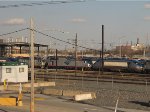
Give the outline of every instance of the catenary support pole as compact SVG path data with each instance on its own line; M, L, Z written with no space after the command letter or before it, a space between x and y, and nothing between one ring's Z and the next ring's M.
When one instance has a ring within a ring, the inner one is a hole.
M30 24L30 41L31 47L30 48L31 54L30 52L31 62L31 91L30 104L30 112L34 112L34 33L33 29L34 31L33 24L33 20L31 17Z
M102 76L103 74L104 62L103 58L104 52L104 25L102 25L102 70L101 68L102 72Z
M58 67L57 63L58 55L57 57L58 50L56 48L56 73L57 71L57 67Z
M75 44L75 77L77 74L77 34L76 32Z

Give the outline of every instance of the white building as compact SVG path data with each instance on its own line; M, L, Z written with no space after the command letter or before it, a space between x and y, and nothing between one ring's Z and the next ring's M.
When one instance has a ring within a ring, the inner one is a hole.
M131 46L131 49L135 51L139 50L143 50L145 46L143 45L145 44L136 44L135 46Z
M17 62L0 62L0 81L3 82L5 81L3 80L7 80L9 82L28 82L28 65L26 65L22 63L21 64Z

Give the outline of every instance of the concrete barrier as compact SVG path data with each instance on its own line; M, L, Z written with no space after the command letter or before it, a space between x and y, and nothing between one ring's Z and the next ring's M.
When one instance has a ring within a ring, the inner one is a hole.
M93 92L89 92L77 91L69 90L65 90L51 89L47 88L47 89L42 90L42 94L46 94L57 95L71 97L75 97L77 95L86 94L90 94L92 98L92 99L96 98L96 94Z
M23 87L22 90L22 92L26 92L27 93L31 92L31 88L27 87Z
M55 86L55 82L41 82L37 83L34 83L34 87L45 86ZM26 84L22 84L22 87L31 87L31 83L24 83ZM13 84L11 85L7 85L10 86L20 86L20 84ZM2 86L4 85L0 86L0 89Z
M27 88L31 87L31 83L26 83L28 84L22 84L22 87L29 87ZM34 83L34 87L38 87L38 83Z
M94 92L85 92L82 94L91 94L93 100L94 99L96 98L96 93Z
M38 83L34 83L34 86L35 88L38 87L53 86L55 86L55 82L42 82ZM18 91L19 89L20 84L15 84L13 85L8 85L7 90L9 90ZM26 84L22 84L22 86L23 90L21 91L25 92L29 92L31 90L27 89L31 87L31 84L29 83ZM0 85L0 90L4 90L5 89L3 85L1 87Z
M16 106L17 103L15 102L17 101L16 98L0 98L0 105L12 106Z
M55 86L55 82L46 82L42 83L38 83L38 86L41 86L39 87L44 86L42 87L47 86Z
M17 86L9 86L8 85L7 90L14 91L18 91L19 93L19 87ZM28 87L23 87L22 90L22 92L30 92L30 88Z
M42 91L42 95L43 94L55 95L59 95L62 96L62 92L64 92L62 90L52 89L45 89Z
M74 96L74 100L76 101L80 101L85 100L92 99L92 94L88 93L86 94L79 94Z
M79 91L67 90L63 90L63 96L65 96L74 97L75 95L82 94L91 94L92 98L92 99L96 98L96 94L93 92L89 92Z
M78 91L68 90L63 90L63 94L61 95L66 96L72 97L78 94L84 93L82 91Z
M8 85L7 90L18 91L19 91L19 87L13 86L9 86Z

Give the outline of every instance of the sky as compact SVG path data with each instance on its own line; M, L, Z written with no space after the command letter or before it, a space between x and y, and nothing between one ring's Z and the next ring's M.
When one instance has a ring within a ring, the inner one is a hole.
M135 1L136 0L131 1L127 0L125 1L121 0L115 1L111 0L107 1L99 0L87 0L89 1L82 2L62 3L56 4L34 5L31 3L41 3L44 1L0 1L0 35L6 33L7 33L24 28L30 27L30 18L33 18L34 22L34 26L37 30L54 37L65 41L73 43L77 32L78 44L92 49L101 49L102 31L102 25L104 25L104 35L105 49L109 49L121 44L127 44L136 43L139 37L140 42L146 45L150 45L150 2L146 1L139 1L141 0ZM51 48L64 49L73 47L72 45L68 45L60 41L35 33L35 40L37 43L49 45ZM5 39L10 38L14 39L24 37L30 38L29 30L24 31L13 34L1 37ZM21 4L32 4L32 6L27 6L11 7L1 8L2 6L19 5Z

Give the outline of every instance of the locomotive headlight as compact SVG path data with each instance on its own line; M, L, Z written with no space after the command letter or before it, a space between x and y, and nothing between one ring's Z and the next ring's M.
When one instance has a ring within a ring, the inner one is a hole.
M88 64L88 67L91 67L91 64Z
M141 69L139 70L143 70L143 67L142 66L138 67Z

